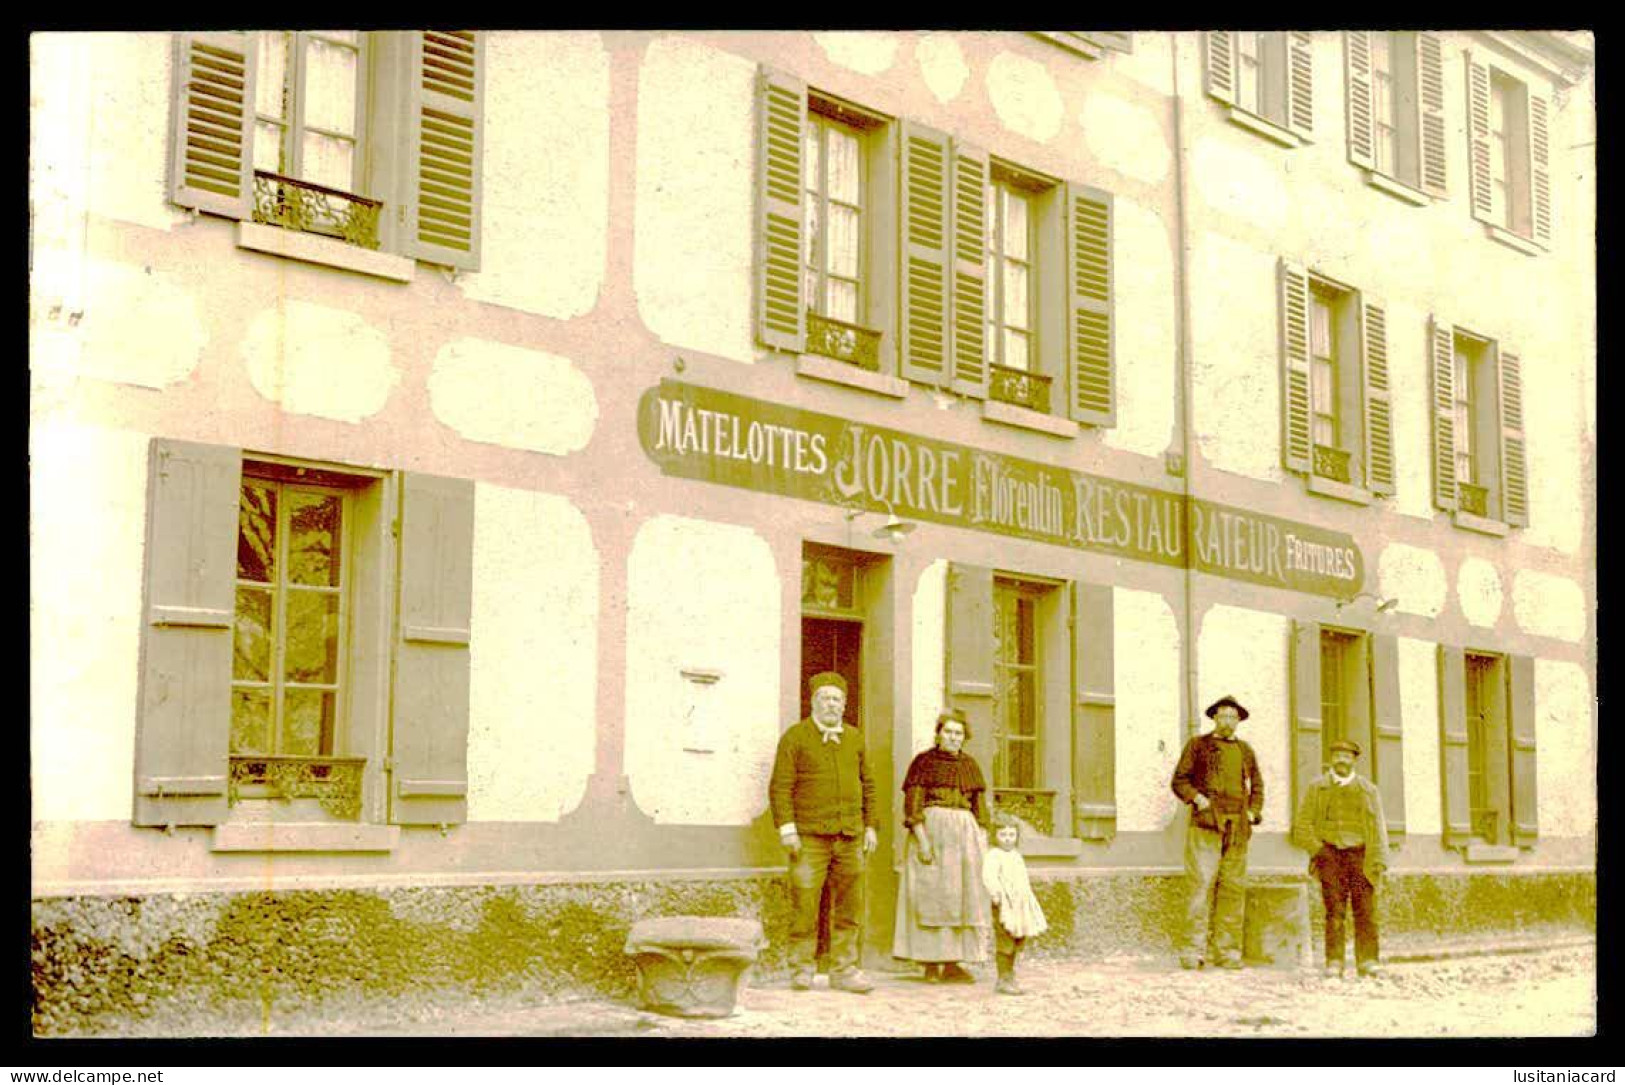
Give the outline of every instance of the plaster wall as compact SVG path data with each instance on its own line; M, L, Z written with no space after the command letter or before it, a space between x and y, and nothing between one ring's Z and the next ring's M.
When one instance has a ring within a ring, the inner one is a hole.
M907 751L898 760L906 765L907 758L930 747L934 743L936 715L945 704L946 611L948 561L936 560L922 570L913 592L910 614L912 622L911 650L912 654L910 720Z
M1535 659L1537 806L1541 836L1595 838L1597 831L1598 778L1596 732L1596 702L1584 668L1573 662Z
M1442 831L1442 783L1440 754L1437 646L1432 642L1400 636L1397 640L1403 742L1401 747L1404 769L1407 833L1413 835L1439 835Z
M558 455L579 451L588 443L600 413L591 381L572 360L555 354L474 338L463 338L445 344L437 353L428 383L431 406L437 419L470 440Z
M1197 711L1228 693L1248 708L1251 717L1238 728L1238 734L1252 745L1265 783L1264 831L1284 831L1291 818L1291 723L1288 658L1291 620L1280 615L1229 605L1214 605L1202 616L1197 637L1198 697ZM1212 725L1203 717L1203 731Z
M1168 785L1184 742L1180 706L1182 663L1179 628L1172 609L1162 594L1117 587L1113 592L1115 626L1114 683L1116 702L1116 780L1117 825L1119 832L1153 832L1162 830L1173 818L1180 805Z

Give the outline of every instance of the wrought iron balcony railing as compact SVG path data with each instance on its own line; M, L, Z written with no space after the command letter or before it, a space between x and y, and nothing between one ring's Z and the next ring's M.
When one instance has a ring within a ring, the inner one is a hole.
M332 237L366 249L379 249L379 221L382 201L354 195L313 183L265 171L255 170L253 220L258 223Z
M880 332L827 317L808 311L806 352L840 360L869 371L879 371L879 352Z
M1051 377L1044 375L994 364L990 366L989 396L994 400L1048 414L1051 407Z
M263 756L232 756L228 781L228 802L232 805L245 798L271 798L284 800L315 798L329 815L342 820L357 820L360 816L363 774L366 758L355 757L267 755Z
M1458 502L1461 510L1475 516L1483 517L1487 516L1488 491L1485 487L1465 482L1458 482Z
M1313 450L1313 474L1345 484L1351 483L1350 460L1350 453L1346 450L1324 445L1316 444Z

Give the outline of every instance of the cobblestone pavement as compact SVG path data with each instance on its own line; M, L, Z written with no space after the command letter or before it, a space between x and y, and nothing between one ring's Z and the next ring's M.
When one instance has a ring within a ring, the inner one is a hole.
M702 1037L912 1036L1271 1037L1457 1037L1586 1036L1596 1028L1596 954L1594 940L1538 950L1389 963L1377 977L1339 980L1283 968L1182 972L1172 960L1139 958L1100 962L1038 961L1023 965L1024 997L994 995L987 967L976 985L934 985L903 975L872 973L877 989L866 997L827 990L821 977L815 991L795 993L782 981L744 990L736 1014L726 1019L680 1019L645 1012L626 1002L588 1001L526 1006L520 998L448 1009L429 1005L386 1019L286 1023L281 1035L346 1035Z

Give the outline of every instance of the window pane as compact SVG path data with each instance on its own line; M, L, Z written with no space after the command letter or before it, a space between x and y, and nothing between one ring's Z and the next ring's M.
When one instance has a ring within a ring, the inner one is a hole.
M1317 295L1312 301L1311 308L1310 345L1311 353L1322 358L1331 354L1331 315L1329 305Z
M237 575L239 579L268 583L274 580L275 529L277 493L272 487L252 481L244 481L240 488L239 529Z
M806 266L813 268L819 268L818 253L819 232L821 228L820 203L816 198L808 200L805 207L803 239L804 259Z
M340 582L340 561L342 496L295 491L287 494L289 516L288 579L294 584L328 586L337 586Z
M1004 250L1006 254L1020 260L1026 260L1028 256L1028 199L1014 192L1006 192L1004 222Z
M1007 743L1007 760L1008 764L1006 786L1021 788L1033 788L1036 783L1035 760L1035 746L1031 743L1018 741Z
M804 131L803 164L804 178L803 182L808 191L821 192L822 181L821 154L821 134L824 128L818 121L810 119Z
M857 278L859 267L859 214L853 207L832 204L829 209L829 257L827 269L831 274L852 278Z
M352 136L357 133L357 83L358 53L353 49L307 38L306 53L304 124Z
M350 140L327 136L307 131L302 138L302 160L301 179L343 191L350 191L354 186L354 144Z
M339 599L337 593L290 589L287 601L287 626L284 650L284 672L288 681L326 683L335 682L337 678Z
M1004 287L1002 317L1007 326L1024 330L1029 327L1028 266L1008 261L1004 266L1003 281Z
M1036 736L1036 674L1030 670L1016 674L1014 685L1016 694L1010 717L1010 731L1015 734L1029 736Z
M286 103L289 43L288 32L264 31L258 35L258 65L255 101L256 113L269 118L286 119Z
M233 689L230 749L231 754L271 754L270 691L261 689Z
M253 164L255 169L275 173L286 174L284 155L284 130L281 125L256 122L254 135Z
M1311 366L1313 406L1316 413L1331 415L1335 413L1335 386L1333 365L1322 359L1316 359Z
M1029 338L1025 333L1012 329L1006 329L1004 333L1004 347L1005 355L1003 364L1009 368L1027 371L1030 365L1029 348Z
M828 295L826 316L850 323L858 323L857 314L857 284L851 281L831 278L828 282Z
M860 168L861 160L859 139L855 134L845 129L831 126L828 130L829 136L829 198L852 204L860 203Z
M268 589L239 587L236 592L234 630L233 679L270 682L272 667L272 621L273 593Z
M333 753L333 730L335 694L330 691L310 690L288 690L285 696L282 740L279 752L286 755L314 756Z

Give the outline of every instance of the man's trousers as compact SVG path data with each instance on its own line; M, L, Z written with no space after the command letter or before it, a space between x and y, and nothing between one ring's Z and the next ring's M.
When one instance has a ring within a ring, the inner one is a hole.
M1341 964L1345 957L1345 905L1353 913L1356 964L1361 965L1378 960L1378 934L1375 912L1376 889L1362 871L1366 852L1364 844L1342 849L1327 845L1317 855L1316 870L1321 886L1325 916L1324 934L1327 964Z
M831 922L829 956L832 976L859 966L864 860L861 837L801 833L801 849L789 864L792 909L789 952L792 969L797 972L814 971L820 897L827 879L830 889L829 913Z
M1247 879L1247 855L1251 829L1244 817L1221 820L1227 825L1224 832L1203 828L1191 823L1187 829L1185 859L1188 892L1182 955L1211 961L1241 961Z

